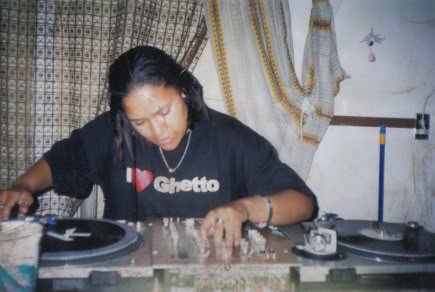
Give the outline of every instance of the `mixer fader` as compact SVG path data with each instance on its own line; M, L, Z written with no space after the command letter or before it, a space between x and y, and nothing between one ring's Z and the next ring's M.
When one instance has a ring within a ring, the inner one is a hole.
M175 218L155 219L148 223L149 234L152 234L152 243L153 265L161 267L173 267L178 265L213 264L250 264L257 263L277 265L290 262L293 257L289 251L289 246L285 246L284 235L280 238L253 226L246 226L243 233L244 235L239 246L230 249L223 244L220 251L216 251L211 239L208 247L201 239L199 232L199 227L201 220L192 218L185 219Z
M289 270L292 265L298 265L296 258L292 253L290 243L284 234L273 233L268 230L259 229L251 225L245 225L242 239L239 246L231 249L223 245L218 252L213 245L213 240L210 240L210 245L206 246L200 238L199 227L202 219L163 218L150 221L147 225L148 230L147 234L152 234L151 244L154 269L161 270L164 286L193 286L198 289L202 288L251 289L268 287L274 291L289 291Z

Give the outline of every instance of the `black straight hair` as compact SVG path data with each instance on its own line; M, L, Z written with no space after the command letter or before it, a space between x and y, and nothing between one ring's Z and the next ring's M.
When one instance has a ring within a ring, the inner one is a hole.
M176 62L176 60L162 50L149 46L139 46L131 49L120 55L113 63L110 67L108 76L109 86L111 121L115 137L115 158L119 166L123 164L124 156L122 148L123 142L132 156L132 136L134 136L135 131L128 120L126 119L122 105L123 98L136 88L146 85L153 85L173 88L185 96L184 100L188 109L188 120L189 128L193 129L201 119L208 119L207 110L203 96L203 91L202 86L193 74Z

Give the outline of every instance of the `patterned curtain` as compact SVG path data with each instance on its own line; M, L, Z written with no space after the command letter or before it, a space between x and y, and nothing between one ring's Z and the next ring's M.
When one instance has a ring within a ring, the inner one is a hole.
M339 93L339 83L348 77L341 67L337 53L332 9L328 0L313 0L309 26L309 32L306 40L301 81L297 76L294 68L293 45L291 30L290 8L287 0L268 1L264 0L206 0L207 9L206 16L214 55L227 112L245 123L267 138L276 148L282 160L291 166L302 178L306 179L316 150L325 133L333 115L333 97Z
M193 70L205 45L207 30L201 0L134 0L0 0L1 20L0 60L0 189L5 188L48 150L54 142L68 136L73 129L80 127L103 111L108 108L106 81L108 67L119 54L134 46L141 45L152 45L163 49L174 57L183 65ZM41 209L48 213L68 216L81 203L49 192L40 198Z

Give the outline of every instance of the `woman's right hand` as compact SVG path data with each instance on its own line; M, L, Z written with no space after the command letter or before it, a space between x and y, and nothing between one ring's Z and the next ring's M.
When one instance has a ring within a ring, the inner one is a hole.
M33 194L36 192L47 189L52 185L51 170L47 161L43 158L41 158L13 183L11 187L5 190L0 190L0 220L7 220L11 215L11 211L15 205L18 205L18 214L26 214L34 202Z
M28 211L30 206L33 204L34 200L32 193L30 192L28 188L21 186L14 186L8 189L0 191L0 220L6 220L11 216L11 211L15 205L18 205L18 210L19 214L26 214Z

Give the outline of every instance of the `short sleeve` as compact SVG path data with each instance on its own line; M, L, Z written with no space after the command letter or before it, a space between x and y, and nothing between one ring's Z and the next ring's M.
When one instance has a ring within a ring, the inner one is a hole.
M279 159L276 149L263 137L249 128L242 127L242 130L238 140L238 159L243 168L242 172L246 181L248 193L262 196L281 191L286 189L290 189L298 191L310 198L313 202L315 210L313 218L317 217L318 209L318 203L315 195L298 174L290 167Z
M113 147L113 134L110 127L109 112L101 115L81 128L72 131L70 137L57 142L44 154L44 158L48 163L52 172L53 189L60 194L82 199L87 197L90 193L94 184L98 182L98 175L99 171L107 161L111 161L111 150Z

